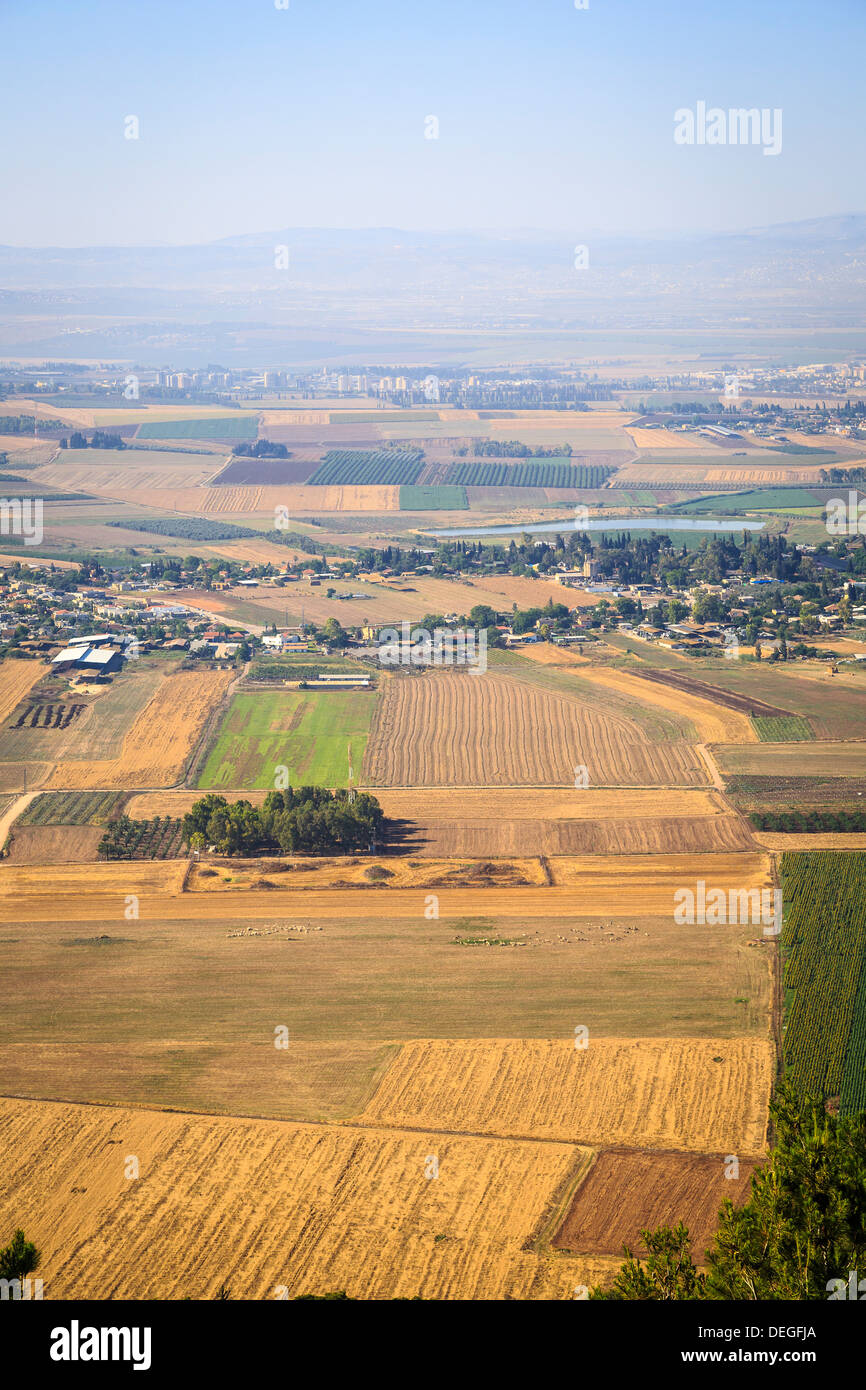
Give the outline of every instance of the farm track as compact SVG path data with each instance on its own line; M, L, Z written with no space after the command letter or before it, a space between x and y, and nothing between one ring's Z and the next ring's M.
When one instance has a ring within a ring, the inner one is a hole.
M188 757L184 771L175 786L179 788L193 787L205 764L211 745L215 740L221 723L227 713L233 698L250 672L251 662L247 661L239 675L229 685L218 703L209 714L195 743Z
M5 849L8 837L14 823L40 793L38 789L23 794L15 798L11 804L0 817L0 851Z

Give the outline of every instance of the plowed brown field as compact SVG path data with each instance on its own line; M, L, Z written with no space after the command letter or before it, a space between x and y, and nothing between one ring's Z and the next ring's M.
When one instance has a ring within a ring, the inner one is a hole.
M584 1051L576 1048L573 1040L438 1040L405 1042L360 1119L364 1124L442 1128L499 1135L566 1140L587 1144L760 1155L765 1147L768 1102L774 1073L774 1052L770 1039L590 1038ZM576 1009L575 1026L586 1022Z
M740 1206L749 1196L751 1175L757 1165L754 1161L737 1161L737 1168L722 1156L626 1150L608 1150L600 1153L578 1188L566 1218L551 1243L555 1248L590 1254L622 1255L623 1245L642 1255L648 1253L640 1231L684 1221L691 1235L694 1258L700 1261L717 1227L718 1210L726 1198Z
M608 1268L603 1261L546 1260L524 1249L554 1195L585 1156L570 1145L526 1143L427 1133L413 1134L2 1099L0 1106L0 1236L21 1225L41 1250L45 1297L107 1300L209 1298L225 1283L235 1299L269 1299L340 1290L358 1298L488 1299L573 1296L573 1285L591 1282ZM138 1159L139 1177L124 1176L130 1155ZM438 1177L426 1177L432 1158L438 1161Z
M707 785L708 769L692 745L648 743L638 725L622 717L605 714L574 698L512 681L489 670L481 676L445 671L384 681L365 756L362 778L371 786L454 785L524 785L557 786L574 785L576 766L586 766L590 786Z
M180 777L208 716L223 696L236 675L230 670L179 671L166 677L125 736L121 755L114 760L59 763L48 786L58 788L129 788L170 784Z

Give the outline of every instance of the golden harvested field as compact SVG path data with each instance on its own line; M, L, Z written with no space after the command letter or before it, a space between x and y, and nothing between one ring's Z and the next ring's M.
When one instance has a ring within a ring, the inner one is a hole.
M668 853L754 849L753 839L741 818L734 815L716 792L694 789L613 790L589 788L581 791L522 788L397 789L372 788L387 817L393 824L391 846L400 855L455 859L537 855L634 854L651 851ZM201 792L182 789L138 794L127 804L127 813L134 818L186 815ZM231 801L243 798L260 805L266 792L222 792ZM392 868L400 864L393 854L380 861ZM551 867L556 882L557 867Z
M364 594L362 599L328 599L324 587L311 588L307 582L294 583L278 589L234 590L232 596L250 603L251 618L257 604L286 610L298 617L302 605L306 620L324 622L328 617L336 616L345 624L387 624L402 621L417 621L429 614L468 614L475 605L485 604L500 612L510 612L513 601L523 607L542 606L551 598L572 608L594 605L598 598L557 585L518 577L509 582L492 575L474 580L451 580L430 576L412 576L387 583L373 579L337 581L332 586L338 594ZM357 544L356 536L349 544Z
M313 557L302 551L276 545L267 539L259 541L247 539L211 544L210 550L214 555L241 563L249 563L255 565L271 564L280 567Z
M437 1134L400 1135L384 1131L7 1100L0 1101L0 1208L3 1234L21 1224L43 1253L41 1273L49 1299L207 1299L225 1283L235 1299L264 1299L337 1290L362 1298L488 1299L572 1296L573 1285L590 1282L608 1267L600 1262L543 1258L524 1249L556 1194L586 1157L571 1145L526 1143ZM130 1155L138 1159L139 1177L128 1179ZM430 1158L438 1161L438 1178L427 1178Z
M9 567L19 563L27 563L28 557L23 553L21 554L5 554L0 557L0 569ZM80 568L78 562L56 559L52 557L51 563L56 569L65 570L71 570Z
M122 455L112 451L81 450L82 457L73 464L49 464L33 472L34 479L49 486L90 493L95 496L113 497L147 506L149 495L157 490L194 488L206 482L225 461L221 456L208 456L158 451L124 451ZM130 527L134 530L134 520L130 518Z
M395 486L372 486L310 487L302 485L270 486L206 486L207 481L221 468L226 458L215 455L166 455L180 462L158 469L159 453L129 451L129 461L74 465L50 464L33 472L33 477L49 486L69 488L148 507L206 517L243 513L274 518L276 506L288 506L290 515L324 511L385 512L399 509L399 489Z
M580 652L571 648L559 647L547 642L537 642L520 647L520 654L528 659L544 665L550 665L564 667L584 665L589 665L589 658L580 654Z
M549 856L563 855L717 851L754 848L747 825L715 793L696 789L634 790L578 789L566 791L509 788L475 789L398 790L377 788L374 792L395 828L394 839L406 853L449 857L541 854ZM552 865L553 878L556 883L560 868Z
M330 411L326 409L320 410L293 409L287 410L266 410L261 413L260 424L262 431L267 432L267 426L304 425L314 425L318 427L327 427L330 422Z
M565 823L559 832L555 821L548 832L549 845L538 845L529 823L521 823L501 838L517 842L515 850L502 849L501 839L490 856L484 853L485 841L493 838L484 822L477 830L473 825L453 837L468 842L470 852L446 858L430 854L416 860L401 856L322 858L287 857L241 861L212 857L193 867L186 891L237 894L263 888L281 891L368 888L382 895L383 912L388 908L388 895L402 889L539 888L580 886L586 869L587 856L623 856L627 875L632 872L637 855L747 855L755 850L754 841L738 817L700 818L681 817L659 818L635 825L626 817L610 820L599 826L588 818ZM551 858L545 869L533 854L549 854ZM652 870L644 863L644 874L650 879ZM381 880L376 876L383 871L388 876ZM27 863L39 862L31 854Z
M550 601L563 604L570 609L595 607L601 596L551 581L540 579L535 580L520 576L501 576L494 575L484 577L484 586L507 601L505 606L509 609L515 601L519 607L542 607Z
M630 425L625 427L625 431L636 447L643 450L662 449L680 450L691 454L703 453L719 455L719 448L708 441L705 437L689 433L680 433L664 429L649 429Z
M589 1044L582 1051L573 1040L415 1040L404 1044L358 1122L395 1127L435 1127L499 1135L572 1141L587 1144L760 1155L766 1146L767 1109L776 1063L770 1038L594 1038L585 1010L576 1007L575 1026L590 1026Z
M105 916L106 920L122 918L124 894L136 894L139 898L152 894L173 895L180 894L182 881L187 865L185 861L116 861L94 864L73 864L57 866L57 872L52 871L49 883L37 865L5 863L0 874L0 898L10 899L9 908L14 913L14 898L38 897L42 894L56 895L54 917L60 920L71 915L74 902L78 900L80 920L95 920L99 915L99 906L108 907Z
M725 890L770 887L770 857L763 853L730 853L565 856L556 865L557 886L504 887L448 886L436 890L441 918L473 917L515 919L673 917L675 891L704 879L708 890L717 886ZM179 892L186 861L143 862L90 865L54 866L48 876L40 866L7 866L0 875L0 921L18 921L24 904L31 921L95 921L116 918L123 893L145 894L141 906L151 920L221 919L227 910L223 895ZM422 890L407 888L378 890L367 887L299 889L293 877L291 886L270 889L252 888L232 898L241 914L251 920L279 915L291 920L376 919L386 912L394 918L422 919L427 902Z
M578 1021L590 1028L591 1039L768 1037L773 947L755 943L756 928L697 929L666 917L646 911L612 919L610 893L601 912L581 916L580 892L559 894L556 915L492 914L508 895L525 903L525 892L476 894L472 919L448 908L449 894L440 894L441 918L426 918L426 893L362 894L295 893L288 905L283 894L260 894L251 911L244 896L168 895L159 875L179 881L185 865L107 864L108 889L97 893L92 876L61 867L31 871L43 884L42 900L14 893L27 876L10 864L11 891L1 899L0 965L6 993L0 1024L0 1074L7 1094L303 1120L343 1120L365 1109L400 1041L422 1038L572 1039ZM461 943L474 938L521 942L520 946L490 950ZM292 1042L286 1054L274 1049L274 1025L287 1025ZM331 915L314 915L312 899L328 899ZM139 898L139 917L127 917L130 894Z
M194 803L204 795L203 791L179 788L162 791L144 792L134 795L126 805L126 814L133 818L147 819L157 816L181 817L189 811ZM250 801L254 805L261 805L268 793L263 790L220 791L230 803L242 799Z
M396 820L418 816L423 823L466 820L471 823L479 819L502 822L548 820L603 820L628 814L635 819L651 819L669 815L708 818L727 814L726 803L712 790L679 788L651 789L548 789L525 787L479 788L443 788L425 790L378 788L373 791L388 817ZM197 793L172 792L163 794L170 798L192 795Z
M745 746L720 746L713 750L724 777L734 775L749 775L773 777L841 777L866 778L866 742L815 741L788 743L761 743Z
M628 483L638 487L653 486L702 485L711 490L714 484L733 483L743 488L760 484L776 483L819 482L819 465L766 463L757 457L753 462L738 460L734 463L721 464L708 460L708 466L678 463L661 459L654 460L645 456L641 460L628 463L619 469L616 476L618 483ZM693 441L689 452L696 452Z
M0 661L0 722L5 722L32 687L49 672L44 661L6 657Z
M699 879L728 891L741 888L767 888L771 886L771 869L769 855L755 850L751 852L689 853L654 853L649 858L638 855L580 857L564 857L557 865L558 883L580 889L580 900L584 901L583 884L593 897L609 874L609 900L613 909L619 911L619 904L637 900L643 890L647 909L663 913L672 909L674 887L691 887Z
M35 446L34 436L20 435L6 435L0 434L0 452L11 453L18 453L33 450ZM3 405L4 413L6 410L6 401Z
M75 424L93 425L94 421L93 411L87 409L60 407L37 399L31 400L18 397L15 401L4 401L3 408L5 414L28 414L51 419L56 418Z
M226 670L178 671L165 677L124 738L121 754L112 760L58 763L48 786L55 788L79 788L98 787L126 789L170 784L178 780L208 717L235 678L235 673Z
M607 714L571 696L519 683L490 670L481 675L445 671L414 676L393 676L382 684L362 770L362 780L372 787L426 785L530 785L553 786L574 785L577 766L587 767L589 785L707 785L710 772L695 748L685 743L649 743L639 725L621 716Z
M693 724L700 740L708 744L756 743L759 739L748 716L710 701L659 683L644 680L626 671L607 667L593 666L590 670L581 672L581 677L595 684L618 692L639 703L652 705L687 719Z
M859 850L866 849L866 833L830 833L819 834L767 833L755 831L754 840L764 849L778 853L787 851L816 850Z
M86 825L53 825L49 826L24 826L14 829L8 849L7 864L37 864L68 863L97 861L97 846L104 832L103 828Z
M551 1242L554 1248L597 1254L621 1255L624 1246L641 1255L648 1253L640 1231L685 1221L692 1241L695 1258L700 1261L716 1229L719 1209L726 1198L739 1206L749 1198L751 1175L757 1165L754 1161L738 1161L736 1170L723 1155L677 1154L661 1151L610 1150L598 1154L577 1190L565 1220Z

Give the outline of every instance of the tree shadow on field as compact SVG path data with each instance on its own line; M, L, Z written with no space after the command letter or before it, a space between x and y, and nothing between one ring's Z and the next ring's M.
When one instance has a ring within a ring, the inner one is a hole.
M386 819L384 826L385 843L382 847L386 854L405 855L422 853L425 847L431 843L430 838L424 829L412 821L404 819Z

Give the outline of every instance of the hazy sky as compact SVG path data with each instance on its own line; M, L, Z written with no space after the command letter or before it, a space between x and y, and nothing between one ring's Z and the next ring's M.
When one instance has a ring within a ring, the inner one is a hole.
M453 228L548 227L579 239L594 232L746 227L862 209L866 0L687 0L590 0L586 11L567 0L296 0L283 10L270 0L0 0L0 50L4 54L0 152L0 242L19 245L183 243L290 226ZM673 141L674 111L703 101L710 106L783 109L783 143L777 158L750 146L678 146ZM133 114L140 121L140 139L124 139L124 119ZM425 139L426 117L439 121L439 139Z

